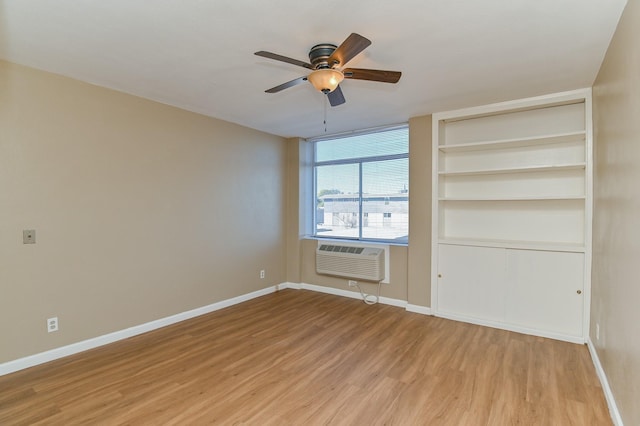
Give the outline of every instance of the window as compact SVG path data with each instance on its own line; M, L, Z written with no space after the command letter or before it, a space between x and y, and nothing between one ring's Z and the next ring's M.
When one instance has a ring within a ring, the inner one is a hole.
M403 126L354 135L314 140L314 164L315 220L314 236L319 237L387 241L406 243L408 239L408 128Z

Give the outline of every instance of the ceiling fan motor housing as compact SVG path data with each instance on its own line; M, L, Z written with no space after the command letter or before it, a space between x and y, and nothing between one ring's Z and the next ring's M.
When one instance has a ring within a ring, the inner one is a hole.
M310 61L314 68L314 69L331 68L333 64L328 64L328 60L332 53L337 49L336 45L327 43L324 43L313 46L309 52L309 57Z

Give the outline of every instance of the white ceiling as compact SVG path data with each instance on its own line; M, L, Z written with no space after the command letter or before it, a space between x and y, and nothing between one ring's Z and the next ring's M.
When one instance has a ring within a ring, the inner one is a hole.
M307 69L254 56L254 51L265 50L308 62L308 49L319 42L339 44L353 31L370 39L373 44L349 63L349 67L397 70L404 74L396 85L353 80L341 84L347 103L327 110L327 133L333 133L404 122L411 117L446 110L591 86L627 0L349 0L323 0L319 2L291 0L0 0L0 58L147 98L278 135L309 137L324 134L324 96L305 83L276 94L263 93L266 89L307 74Z

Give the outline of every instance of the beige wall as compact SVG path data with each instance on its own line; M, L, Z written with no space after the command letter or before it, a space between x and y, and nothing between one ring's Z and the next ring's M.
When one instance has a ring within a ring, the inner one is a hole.
M0 61L0 363L122 329L285 282L285 198L286 144L283 139L239 126L40 71ZM45 330L45 319L58 315L61 331L48 334ZM37 244L22 245L22 229L36 229ZM266 269L266 279L259 280L259 269Z
M306 142L298 138L292 138L287 141L287 205L286 216L287 220L286 229L287 230L286 239L287 254L286 261L286 282L301 283L301 239L305 233L304 230L303 219L306 213L304 204L299 201L304 198L305 189L301 184L305 179L300 175L304 173L305 153L305 146Z
M409 206L410 212L409 223L408 272L408 302L413 305L426 306L431 307L431 233L432 209L431 205L432 183L431 175L432 169L432 115L411 118L409 122L410 152L410 197Z
M591 335L624 421L625 425L640 425L640 281L638 267L640 256L640 1L633 0L628 3L607 53L593 88L594 102L595 156L594 228L591 325ZM600 325L600 340L596 338L596 324Z

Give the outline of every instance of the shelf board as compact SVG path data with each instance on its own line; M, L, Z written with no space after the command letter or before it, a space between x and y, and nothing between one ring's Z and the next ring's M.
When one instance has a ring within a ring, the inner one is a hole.
M507 201L536 201L559 200L585 200L586 198L584 195L580 196L561 196L538 196L502 197L498 196L492 197L440 197L438 201Z
M471 151L522 147L536 145L561 143L574 141L585 140L586 134L585 130L584 131L574 132L542 136L512 139L508 139L476 142L450 145L439 145L438 149L443 152L452 152Z
M565 252L572 252L585 253L585 248L584 244L561 242L548 242L526 241L499 240L485 239L444 238L443 238L440 238L437 243L442 244L458 245L471 246L520 249L529 250L558 251Z
M476 175L503 174L514 173L543 172L552 171L585 169L587 163L581 162L583 163L577 163L558 165L531 166L523 167L503 168L470 170L460 171L440 171L437 173L441 176L453 176Z

